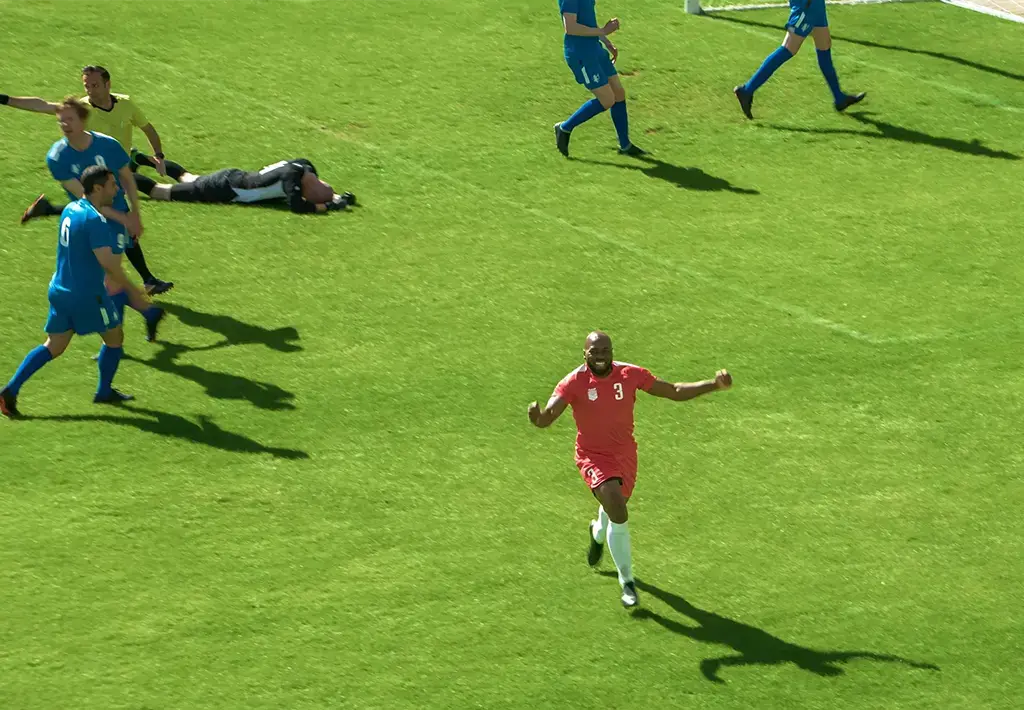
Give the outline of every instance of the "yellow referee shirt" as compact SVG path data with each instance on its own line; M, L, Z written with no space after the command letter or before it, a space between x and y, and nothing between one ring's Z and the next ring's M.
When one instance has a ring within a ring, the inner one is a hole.
M88 130L94 131L108 135L116 139L127 152L131 150L133 139L133 126L140 128L150 124L139 106L132 101L129 96L111 93L113 104L109 111L94 106L86 96L81 100L91 108L84 127Z

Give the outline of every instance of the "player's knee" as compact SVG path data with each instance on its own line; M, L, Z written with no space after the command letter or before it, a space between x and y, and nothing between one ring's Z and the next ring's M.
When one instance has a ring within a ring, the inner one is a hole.
M123 329L120 326L116 328L106 332L103 338L104 343L109 347L114 348L122 348L124 339Z
M784 40L783 45L791 54L796 55L802 45L804 38L791 31L787 33L787 34Z
M625 91L623 87L620 86L613 88L613 94L614 102L617 103L622 102L626 100L626 95Z
M68 346L68 341L61 339L56 340L52 337L48 337L44 345L49 352L52 359L55 359L64 353Z
M607 92L603 92L598 98L602 106L605 110L609 110L616 102L615 95L613 91L609 91Z

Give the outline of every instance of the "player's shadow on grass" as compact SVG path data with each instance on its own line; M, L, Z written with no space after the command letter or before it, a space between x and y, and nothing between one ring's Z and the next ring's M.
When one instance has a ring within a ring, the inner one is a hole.
M310 458L306 451L267 446L244 435L228 431L220 427L209 416L197 415L195 422L182 416L161 411L137 407L121 406L118 411L128 412L128 417L116 414L35 416L26 416L24 420L67 422L104 422L121 426L127 426L158 435L193 442L224 451L239 453L268 454L278 458L294 460Z
M832 34L832 39L871 48L882 49L926 56L951 62L984 72L1018 81L1024 81L1024 74L1020 74L1007 70L991 66L946 53L934 51L881 43ZM766 28L782 32L783 28L777 24L765 23L714 13L709 15L715 19L745 25Z
M176 360L181 354L197 350L187 346L171 343L159 342L161 350L152 358L145 360L125 355L125 359L192 381L204 388L208 396L217 399L246 400L258 408L277 411L295 409L294 394L274 384L255 380L246 377L218 371L208 370L197 365L180 363Z
M940 136L933 136L929 134L871 118L867 112L856 112L847 114L850 119L875 130L833 129L829 128L811 129L769 124L771 129L796 133L826 135L844 135L898 141L911 144L926 145L965 154L996 159L1013 160L1020 160L1021 156L1005 151L989 148L976 139L970 141Z
M678 166L648 156L638 158L643 164L611 162L577 158L570 158L579 162L595 165L612 167L641 172L650 178L662 180L674 184L679 188L700 191L727 191L739 194L752 195L761 194L756 190L738 187L726 180L709 174L699 168Z
M174 315L184 324L208 330L223 336L223 340L215 344L190 349L194 352L210 350L236 345L259 344L280 352L296 352L304 349L295 342L300 338L296 328L290 327L271 329L247 323L228 315L206 313L173 303L159 303L160 307Z
M939 670L934 664L919 662L893 655L864 651L818 650L800 646L780 639L763 630L696 607L681 597L644 581L636 580L636 588L658 599L686 618L682 621L671 619L643 607L633 613L633 618L642 621L653 621L668 630L700 642L725 645L733 649L735 654L706 659L700 662L701 672L707 680L717 683L725 683L719 674L724 668L758 665L766 666L790 663L801 669L826 677L843 675L845 671L838 665L859 659L900 664L916 669ZM614 573L602 571L603 575L615 577Z

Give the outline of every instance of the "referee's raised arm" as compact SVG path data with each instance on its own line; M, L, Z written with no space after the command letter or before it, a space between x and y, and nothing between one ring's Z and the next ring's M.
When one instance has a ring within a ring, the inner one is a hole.
M5 94L0 94L0 105L7 105L13 108L34 112L48 114L55 114L57 110L58 105L37 97L16 97Z

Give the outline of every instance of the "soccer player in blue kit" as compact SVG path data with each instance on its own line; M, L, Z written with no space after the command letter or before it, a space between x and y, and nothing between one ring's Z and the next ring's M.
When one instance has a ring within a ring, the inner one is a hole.
M831 39L824 0L790 0L791 13L786 26L787 33L781 46L766 58L760 67L745 84L734 87L734 93L745 116L753 120L752 104L755 91L766 82L783 64L796 55L808 35L812 36L816 49L819 67L833 95L835 109L841 112L863 100L867 93L846 94L841 89L831 56Z
M48 293L50 307L45 329L48 337L44 344L36 347L26 356L13 377L0 392L0 414L12 419L19 416L17 401L21 386L39 370L66 350L74 335L100 333L104 344L98 357L99 383L94 403L119 403L133 398L112 388L112 383L123 354L122 309L108 293L108 282L149 318L157 310L149 305L144 294L129 280L122 267L122 256L127 239L123 232L111 229L109 221L98 211L114 203L120 188L108 166L90 165L76 174L84 197L67 206L61 214L55 273L51 280Z
M595 97L582 105L572 116L554 126L557 149L567 158L571 133L576 127L603 112L610 109L619 144L619 153L640 157L647 153L630 142L625 93L615 67L618 50L607 37L619 29L619 20L615 17L600 28L597 24L594 0L558 0L565 30L564 41L564 56L577 81L593 93Z
M79 178L83 171L91 165L106 167L114 174L118 189L111 205L103 207L100 211L105 218L122 252L131 244L125 230L131 231L133 236L139 236L142 231L137 185L131 169L129 156L119 142L109 136L85 130L84 123L89 109L74 97L68 97L58 106L57 117L64 137L53 144L47 156L47 166L52 176L62 184L71 200L81 199L85 193ZM161 309L152 309L143 314L146 319L148 341L155 339L157 326L164 314ZM113 294L114 303L121 311L122 321L124 305L131 305L124 291ZM125 193L133 206L129 213Z

